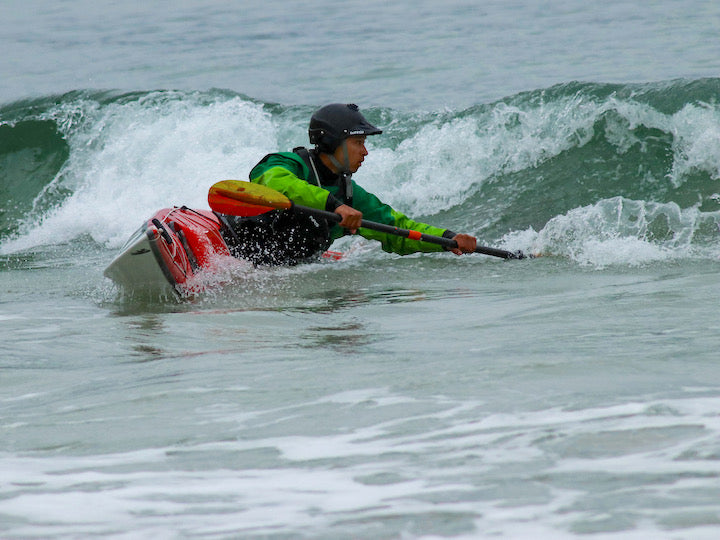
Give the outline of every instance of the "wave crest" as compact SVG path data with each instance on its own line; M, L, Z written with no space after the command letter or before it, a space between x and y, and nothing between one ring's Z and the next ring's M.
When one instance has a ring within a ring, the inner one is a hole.
M720 110L714 98L720 90L720 78L633 85L570 83L524 93L461 111L410 113L385 109L364 109L369 119L386 130L383 136L369 139L370 155L355 179L401 212L439 225L474 233L491 243L528 242L527 231L539 231L533 240L546 249L593 265L603 260L638 261L641 247L648 246L644 260L685 255L716 244L720 170ZM0 107L0 164L7 179L0 233L3 252L33 248L38 245L65 242L83 234L108 247L116 247L156 208L179 203L205 208L207 187L220 178L246 178L247 172L264 154L305 143L307 122L314 106L261 103L234 92L215 90L204 92L155 91L126 94L76 92ZM620 238L628 247L626 256L590 255L593 242L597 253L614 242L614 253L621 253ZM618 219L632 214L634 222Z

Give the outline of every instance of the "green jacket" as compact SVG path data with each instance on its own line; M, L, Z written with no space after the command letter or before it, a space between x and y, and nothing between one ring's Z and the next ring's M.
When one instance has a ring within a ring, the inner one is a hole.
M341 203L338 185L327 185L320 187L314 183L314 175L301 157L293 152L282 152L268 155L250 171L250 181L267 186L282 193L297 204L333 212ZM353 196L352 207L362 212L365 219L405 229L409 229L436 236L453 236L449 231L426 224L414 221L380 201L375 195L366 191L353 181ZM442 246L367 229L361 228L357 231L362 237L380 242L384 251L404 255L416 252L434 252L443 251ZM330 239L334 240L348 234L347 230L335 224L330 229Z

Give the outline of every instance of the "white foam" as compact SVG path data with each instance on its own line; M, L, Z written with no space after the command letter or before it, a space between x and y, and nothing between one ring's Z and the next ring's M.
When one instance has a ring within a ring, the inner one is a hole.
M672 131L675 136L673 148L674 154L673 167L669 177L675 187L682 184L685 177L694 171L702 171L710 174L715 181L720 179L720 122L720 112L717 107L702 104L687 105L673 116L673 122Z
M601 268L610 265L621 264L635 266L653 262L670 260L695 254L703 255L701 249L693 245L693 239L702 227L714 228L720 213L701 212L696 208L681 209L676 203L660 203L630 200L621 197L602 200L592 205L576 208L552 219L538 232L531 229L508 234L503 238L503 246L507 249L521 249L529 253L566 256L582 264ZM710 246L705 251L704 256L717 256L716 248Z
M272 120L262 107L237 97L208 99L200 94L157 92L129 102L117 102L100 108L94 101L81 100L60 106L46 115L57 121L70 146L70 159L46 192L62 187L73 193L58 207L44 215L39 223L27 222L23 236L3 244L4 254L38 245L61 243L85 234L108 247L119 247L138 226L161 208L183 204L198 208L207 208L207 189L216 180L231 178L246 178L248 170L267 150L276 147L275 128Z
M511 173L530 168L574 146L584 144L592 135L592 126L599 112L596 104L585 102L574 96L551 103L523 108L517 106L500 103L484 112L477 112L446 121L441 118L431 119L414 135L402 141L397 148L373 150L358 174L362 184L388 202L407 212L431 214L457 206L480 189L483 183L499 175Z

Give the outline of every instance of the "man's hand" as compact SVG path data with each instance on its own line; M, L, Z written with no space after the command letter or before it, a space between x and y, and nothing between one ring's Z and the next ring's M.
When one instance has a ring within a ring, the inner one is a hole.
M360 226L363 215L361 212L347 205L342 205L335 209L335 213L339 214L343 218L339 225L344 228L349 229L352 234L355 234Z
M475 250L477 245L477 241L475 237L465 234L458 234L452 238L458 243L458 247L450 250L456 255L460 255L464 253L473 253Z

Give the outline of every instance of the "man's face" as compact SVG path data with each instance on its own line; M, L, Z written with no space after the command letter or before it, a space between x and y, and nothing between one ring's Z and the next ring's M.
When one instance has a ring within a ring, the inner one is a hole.
M360 167L364 159L368 152L365 146L366 136L362 135L363 136L352 136L346 139L347 143L349 171L354 174ZM341 163L345 160L342 144L335 150L334 154L335 158Z

